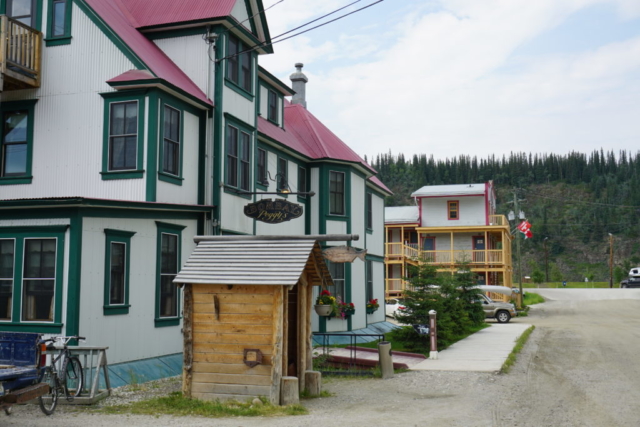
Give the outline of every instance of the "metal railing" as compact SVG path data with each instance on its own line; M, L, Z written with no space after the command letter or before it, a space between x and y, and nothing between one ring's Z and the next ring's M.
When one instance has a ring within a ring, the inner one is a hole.
M322 354L315 358L321 358L322 360L318 367L314 369L326 375L373 375L370 364L358 363L358 347L355 345L375 341L384 341L384 334L359 334L337 333L313 333L313 339L316 350L321 348ZM344 356L336 355L331 353L339 350L344 353ZM337 340L341 344L335 344ZM342 347L335 347L339 345Z
M28 26L5 15L0 15L0 73L18 84L23 84L33 87L39 87L40 83L41 71L42 33Z

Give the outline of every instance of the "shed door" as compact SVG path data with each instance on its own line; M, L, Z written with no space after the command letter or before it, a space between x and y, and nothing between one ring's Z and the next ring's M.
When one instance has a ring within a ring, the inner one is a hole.
M287 301L288 307L286 320L288 325L287 330L287 376L298 376L298 313L298 296L299 286L295 285L292 290L288 292Z

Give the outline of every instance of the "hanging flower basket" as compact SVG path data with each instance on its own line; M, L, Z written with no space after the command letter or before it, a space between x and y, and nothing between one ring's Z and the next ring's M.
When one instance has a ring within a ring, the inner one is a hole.
M316 312L319 316L329 316L332 314L334 307L331 305L315 305L314 308Z
M376 311L378 310L379 306L378 300L376 299L372 299L368 301L366 305L366 313L368 314L372 314Z

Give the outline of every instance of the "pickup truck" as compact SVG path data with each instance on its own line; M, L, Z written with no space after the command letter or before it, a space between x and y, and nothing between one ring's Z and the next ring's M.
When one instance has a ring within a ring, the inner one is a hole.
M40 371L39 366L41 334L33 333L7 332L0 332L0 409L4 409L8 415L12 405L28 401L43 395L49 392L49 385L40 381Z

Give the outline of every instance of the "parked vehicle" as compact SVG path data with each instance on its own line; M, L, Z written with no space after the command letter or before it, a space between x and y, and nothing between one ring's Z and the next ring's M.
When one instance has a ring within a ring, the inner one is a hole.
M636 288L640 287L640 277L630 277L626 279L625 279L620 282L620 288Z
M404 303L403 305L404 300L400 298L388 298L385 302L385 313L387 317L391 317L395 319L398 312L405 309Z
M508 323L511 319L513 317L517 315L515 304L495 301L485 295L481 294L478 296L481 298L478 302L482 305L486 318L494 318L500 323Z
M42 382L41 352L40 347L41 333L0 332L0 409L4 409L6 413L10 414L12 405L26 402L50 392L49 385Z

